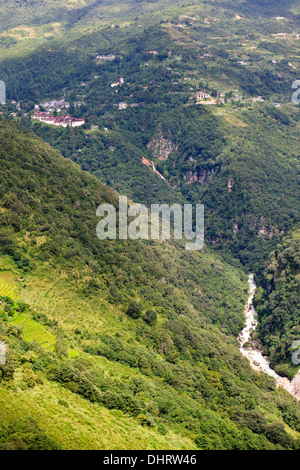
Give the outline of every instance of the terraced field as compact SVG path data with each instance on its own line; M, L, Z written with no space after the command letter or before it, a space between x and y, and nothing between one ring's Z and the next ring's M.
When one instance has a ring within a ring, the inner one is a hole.
M56 341L56 336L50 331L33 319L31 317L29 313L22 313L10 320L10 323L22 327L24 339L29 342L35 341L47 350L54 350L54 346ZM20 290L15 280L19 273L10 269L11 267L7 264L7 260L0 256L0 267L4 270L0 272L0 296L6 296L15 301L24 300L22 294L20 299L19 290ZM29 297L29 305L34 297L35 301L41 297L40 285L37 290L33 290L34 294L32 298L25 295L27 303ZM73 357L78 355L78 351L74 349L68 348L68 356ZM35 305L39 311L39 305L35 304Z
M53 350L56 339L55 335L54 335L41 326L41 325L32 319L26 314L21 314L14 320L10 323L23 327L24 337L26 341L30 342L34 341L38 343L46 349Z
M0 296L5 296L9 297L13 300L18 300L19 297L17 292L16 291L16 287L15 287L9 283L5 282L5 281L0 279Z

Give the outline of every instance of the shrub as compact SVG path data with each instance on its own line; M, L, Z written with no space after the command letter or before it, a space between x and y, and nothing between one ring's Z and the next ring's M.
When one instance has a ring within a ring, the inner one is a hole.
M162 424L159 424L157 428L158 433L162 435L166 435L168 432L167 428Z
M266 433L266 436L269 441L275 444L279 444L283 448L287 449L291 446L292 440L285 430L283 425L280 423L275 423L273 424L268 426Z
M72 381L68 382L63 386L72 392L74 393L78 393L78 386L75 382Z
M156 321L157 320L157 316L156 312L150 309L148 309L145 313L143 319L144 321L150 325L153 325Z
M293 379L295 375L295 371L291 365L289 364L276 364L274 368L275 372L282 377L286 377L290 380L294 380Z
M102 394L101 400L106 407L110 409L119 409L126 413L136 416L142 411L140 406L138 402L131 394L127 393L122 394L111 391L108 391Z
M262 415L260 411L256 410L250 410L252 411L247 411L243 413L243 421L246 427L252 431L253 432L258 434L262 434L265 433L266 429L267 422L263 415Z
M132 377L129 382L129 385L130 389L134 394L147 390L147 382L141 377Z
M49 438L34 419L30 418L26 418L22 420L11 421L7 426L1 423L0 438L0 450L59 450L60 446L56 442Z
M34 373L31 368L26 368L23 373L23 381L27 386L28 387L34 387L35 383L35 377Z
M68 403L64 400L58 400L58 404L67 408L68 408Z
M211 448L210 442L208 438L204 435L202 434L198 434L196 437L195 442L198 448L202 450L210 450Z
M137 417L137 421L138 420L140 425L145 426L153 427L154 425L154 421L152 417L151 416L147 416L143 414L139 414Z

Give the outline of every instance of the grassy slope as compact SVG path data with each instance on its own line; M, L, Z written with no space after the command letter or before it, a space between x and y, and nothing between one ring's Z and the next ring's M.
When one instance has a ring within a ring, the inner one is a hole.
M91 403L83 398L52 382L44 381L43 385L38 385L33 389L21 390L18 386L21 381L22 374L17 373L15 379L15 391L0 386L0 395L1 417L6 421L28 417L29 416L37 420L41 428L47 431L47 435L60 444L63 449L74 450L113 450L132 449L136 450L149 449L191 449L196 448L195 443L189 438L170 431L167 436L163 436L154 430L139 425L135 419L124 415L118 410L110 410L100 405ZM68 403L68 408L58 402L63 400Z
M31 417L37 420L41 428L46 430L49 437L60 444L63 448L72 450L87 449L96 450L115 449L176 449L193 448L194 444L191 440L182 436L175 435L172 431L165 437L153 430L138 425L135 419L123 415L122 411L114 410L109 410L100 405L91 403L56 384L44 379L43 385L38 385L33 389L21 389L22 377L21 368L16 373L13 387L0 387L0 397L1 417L6 421L23 418ZM70 289L66 291L61 289L54 290L55 283L53 278L49 280L49 269L31 277L30 285L26 288L19 289L23 298L37 310L44 312L58 319L61 325L74 329L74 324L83 326L88 329L97 329L104 324L100 321L95 323L96 311L90 311L90 306L74 295ZM18 285L16 278L21 275L9 258L1 256L0 261L0 279L6 279L6 286ZM52 333L30 318L31 325L37 330L44 330L44 336L37 336L24 327L24 339L30 343L36 341L47 349L50 345L45 343L45 336L52 337ZM101 367L105 367L107 374L115 375L124 372L122 367L115 371L105 360ZM20 318L24 315L20 315L9 324L20 325ZM72 304L76 306L76 319L74 319L74 313L70 314L70 308L73 312ZM60 405L61 400L65 401L69 405ZM55 278L59 280L59 275L56 271ZM108 315L108 321L112 321L112 316ZM79 314L84 309L85 314ZM46 290L42 290L42 285Z

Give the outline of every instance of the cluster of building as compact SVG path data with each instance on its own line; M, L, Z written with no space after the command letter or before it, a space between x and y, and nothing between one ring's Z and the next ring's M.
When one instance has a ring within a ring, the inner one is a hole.
M132 103L129 105L125 102L120 102L117 106L117 104L112 105L115 107L119 106L118 107L119 110L123 110L127 109L128 106L132 107L130 108L135 108L140 106L140 103Z
M15 107L17 111L21 111L20 103L15 100L11 100L11 104ZM17 112L14 112L10 113L10 116L15 117L17 116Z
M97 61L100 62L104 62L111 61L115 59L115 55L113 54L108 54L106 55L97 55Z
M70 106L70 104L63 99L59 100L54 100L47 102L40 103L40 104L35 106L37 110L40 106L41 107L48 110L46 111L52 112L54 111L59 112L63 109L68 109Z
M120 78L118 82L115 82L111 83L111 87L113 88L115 87L122 86L124 83L124 78Z
M227 90L227 91L223 93L217 92L217 94L215 98L212 97L209 93L201 91L196 92L196 99L198 103L205 104L210 104L225 103L226 101L226 93L228 93L227 101L237 101L243 97L237 95L238 90ZM262 101L261 97L256 97L258 98L251 98L251 101Z
M121 110L123 110L127 108L128 107L127 103L123 102L120 102L118 105L118 109Z
M19 111L21 110L20 103L15 100L11 100L11 104L15 106L18 111Z
M81 126L85 124L85 120L80 118L76 118L72 117L68 114L66 116L62 116L56 117L51 115L49 112L46 112L36 111L32 117L32 119L38 120L45 123L58 126L66 127L70 126L71 127L76 127Z
M208 93L204 92L200 92L202 91L199 92L198 91L196 96L197 100L206 99L210 98L210 95Z

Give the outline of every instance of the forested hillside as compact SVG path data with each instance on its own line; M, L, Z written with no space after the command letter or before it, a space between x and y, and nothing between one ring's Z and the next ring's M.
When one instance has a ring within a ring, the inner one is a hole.
M91 25L104 24L110 21L117 23L127 20L142 19L149 19L162 14L166 16L171 14L173 9L186 7L191 9L192 3L183 1L179 5L169 0L165 1L157 0L152 2L128 0L102 2L95 0L33 0L29 1L3 0L1 7L2 12L0 25L3 31L21 25L45 26L57 22L61 23L66 30L77 28L84 28ZM299 8L295 0L285 0L280 2L273 0L267 0L263 2L256 0L241 0L237 1L229 0L219 0L215 2L205 2L192 6L199 12L213 12L220 11L225 12L236 11L255 18L263 16L269 18L280 14L295 20L299 19Z
M299 408L285 391L276 388L272 379L252 371L246 359L240 355L235 337L243 322L243 308L246 292L246 280L243 271L229 266L206 248L201 252L187 252L172 242L104 242L97 239L95 232L95 208L102 201L115 204L117 195L93 177L62 157L30 133L25 133L15 125L2 120L0 124L1 143L1 277L12 290L9 297L1 296L1 340L9 346L7 365L1 367L0 401L2 422L0 444L4 448L104 448L108 429L115 435L109 445L119 448L239 448L277 448L298 447L298 433L290 434L290 426L296 431L300 426ZM123 424L128 430L128 441L119 433Z
M228 51L241 46L239 40L234 40L229 46L222 42L217 46L211 38L208 46L203 43L206 32L204 26L186 26L177 38L176 24L151 26L138 32L106 29L63 44L54 41L50 50L43 47L24 59L9 59L0 63L0 73L8 84L8 95L21 101L21 110L18 114L22 123L89 172L93 173L106 184L142 203L185 201L206 204L206 241L218 249L229 251L249 268L258 273L262 268L262 263L284 233L291 228L298 213L299 154L299 109L291 103L291 84L297 76L296 70L287 67L285 53L296 53L294 42L290 39L278 50L279 58L276 65L270 65L272 47L277 48L275 42L261 41L255 53L251 54L251 67L246 67L233 60ZM69 104L72 115L85 119L85 126L75 129L59 129L32 121L32 107L46 97L58 98L63 95ZM211 105L196 99L197 91L203 89L214 98L221 94L225 97ZM96 56L99 51L115 53L115 61L97 64ZM258 53L266 47L270 49L267 60L262 60ZM111 87L121 76L125 82L121 86ZM163 179L152 172L152 160ZM117 108L120 102L127 103L127 108L121 111ZM248 46L256 43L246 26L249 35ZM221 26L217 23L211 27L217 35ZM273 104L275 98L283 104ZM188 41L193 34L193 45ZM6 116L12 111L8 107Z

